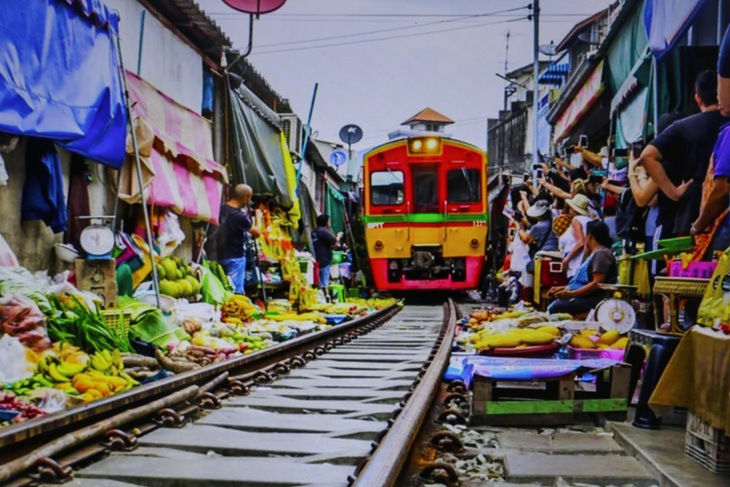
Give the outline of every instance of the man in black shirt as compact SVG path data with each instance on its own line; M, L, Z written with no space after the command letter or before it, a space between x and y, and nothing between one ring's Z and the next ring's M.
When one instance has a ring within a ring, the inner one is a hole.
M221 208L219 220L221 224L216 234L217 255L219 262L232 282L235 294L244 294L245 274L246 262L244 245L246 240L246 232L250 233L254 238L261 234L260 228L252 224L247 212L247 207L254 193L250 186L243 184L236 185L230 198Z
M655 138L643 151L638 163L644 166L648 174L668 197L680 202L674 224L674 235L689 235L691 226L699 214L702 197L702 185L708 169L711 155L721 127L727 121L718 110L717 89L717 73L713 71L704 71L698 75L695 84L695 99L702 112L676 122Z
M315 254L315 258L319 267L319 273L320 287L325 290L329 286L330 276L330 267L333 257L333 250L336 245L337 240L329 226L330 217L326 214L322 214L317 217L317 227L312 233L312 241Z

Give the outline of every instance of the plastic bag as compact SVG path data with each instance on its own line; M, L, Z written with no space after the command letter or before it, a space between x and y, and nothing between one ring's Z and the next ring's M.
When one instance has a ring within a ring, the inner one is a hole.
M226 301L230 293L226 291L220 280L208 269L202 268L201 270L202 274L201 287L202 301L215 306L222 306Z
M38 352L51 347L46 326L46 319L36 303L30 299L21 295L13 295L6 298L0 299L0 329L12 337L17 337L23 345Z
M5 240L0 233L0 267L18 267L19 263L16 256ZM0 186L2 179L2 173L1 175L2 166L0 166Z
M63 391L51 388L41 388L30 391L28 395L38 400L38 408L49 414L66 409L68 400L71 396L66 395Z
M19 339L6 334L0 338L0 383L11 383L33 376L33 371L26 367L26 351Z
M185 235L180 226L178 216L169 211L160 219L159 235L157 241L160 250L159 255L164 258L172 254L177 247L184 241Z

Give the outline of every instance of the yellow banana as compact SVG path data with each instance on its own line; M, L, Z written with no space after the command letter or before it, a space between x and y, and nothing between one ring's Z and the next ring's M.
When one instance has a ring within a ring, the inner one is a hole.
M57 370L57 366L55 363L51 363L48 368L48 373L54 381L59 382L70 382L71 379L62 374Z
M86 365L82 364L75 364L64 361L56 367L57 372L67 377L67 378L71 378L78 374L82 372L86 369Z

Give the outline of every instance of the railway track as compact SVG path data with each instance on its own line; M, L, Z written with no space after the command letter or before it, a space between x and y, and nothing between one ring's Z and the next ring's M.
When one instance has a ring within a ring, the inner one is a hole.
M182 374L82 408L50 415L34 423L7 428L0 433L0 484L15 486L52 483L72 479L70 484L84 487L237 485L258 486L360 486L395 485L439 386L449 356L455 323L455 305L450 301L441 306L393 307L312 336L305 336L249 356Z

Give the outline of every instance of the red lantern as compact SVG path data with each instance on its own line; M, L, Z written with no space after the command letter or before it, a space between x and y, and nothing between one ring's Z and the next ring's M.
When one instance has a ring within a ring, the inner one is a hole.
M280 8L287 0L223 0L223 2L233 9L243 12L253 14L263 14L272 12Z

